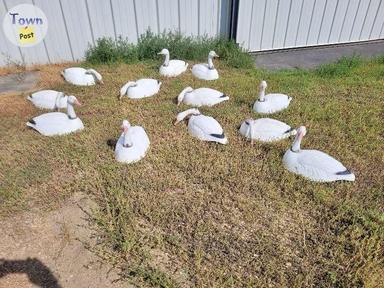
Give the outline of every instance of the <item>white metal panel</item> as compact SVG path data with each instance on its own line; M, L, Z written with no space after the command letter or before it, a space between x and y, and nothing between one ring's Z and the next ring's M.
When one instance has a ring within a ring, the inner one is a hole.
M75 60L83 59L85 51L90 45L94 44L94 40L92 34L90 23L88 16L87 7L85 0L79 0L75 2L71 0L60 0L69 37L69 41L73 51L73 55Z
M307 38L306 45L313 45L318 43L319 36L320 34L320 30L322 26L325 14L325 11L327 0L317 0L313 9L311 19L309 31Z
M160 31L158 23L157 7L156 0L136 0L134 1L135 5L136 18L138 29L139 35L143 34L144 33L149 29L153 32L155 33L159 33Z
M238 18L237 29L237 34L236 39L237 43L248 49L250 48L250 41L249 37L251 29L250 24L252 20L253 19L252 14L253 9L252 9L254 1L240 1L239 6ZM251 26L255 28L258 26Z
M384 19L384 1L380 1L380 5L377 11L377 14L376 14L374 23L371 30L369 38L372 39L379 38L381 30L384 25L384 22L382 23L381 19Z
M300 22L297 35L295 46L305 46L306 44L309 31L309 28L311 20L311 16L312 16L314 12L313 13L314 8L315 0L304 0L303 4L302 13L300 18Z
M353 24L352 29L349 40L352 41L358 41L364 24L368 11L371 0L361 0L360 3L359 8L356 15L355 20Z
M264 26L264 17L266 9L267 1L268 0L257 1L253 1L253 4L251 8L250 21L248 25L249 29L248 31L247 29L248 34L249 44L247 48L251 50L251 47L258 47L258 49L261 49L261 45L262 41Z
M369 40L383 37L384 21L384 0L240 0L236 42L252 51L269 50L283 48L299 47Z
M93 34L95 40L104 37L116 39L116 35L114 25L114 20L112 16L112 6L110 1L106 0L86 0L88 8L89 18L92 28Z
M71 48L69 44L68 37L62 13L59 0L52 0L48 1L44 0L34 0L35 5L39 7L45 14L48 20L48 25L49 23L47 34L44 40L46 45L48 55L51 63L54 63L74 60L72 55Z
M180 8L180 32L186 35L198 35L199 33L199 16L198 12L199 8L199 2L198 0L194 1L186 0L179 0Z
M177 0L170 0L166 1L157 1L157 5L159 22L159 28L160 32L166 31L168 30L175 31L179 31L179 1Z
M275 28L273 42L273 48L279 48L284 47L284 43L286 31L288 26L289 15L291 10L292 0L280 0L278 8Z
M294 47L296 44L296 42L298 30L300 23L301 16L303 12L303 4L305 0L292 0L287 26L287 28L284 37L284 46L282 47Z
M319 37L317 42L319 42L316 44L327 44L329 43L330 33L333 26L336 12L339 0L335 1L332 1L328 0L325 9L324 16L324 20L322 23L320 30Z
M278 4L279 0L268 0L266 3L264 16L263 31L261 41L261 49L266 49L270 47L273 47L273 40L276 22L278 8Z
M370 38L370 34L380 5L381 1L382 0L371 0L371 2L366 15L362 29L359 38L359 40L367 40Z
M3 66L11 64L19 64L23 62L20 52L19 47L16 46L9 41L7 40L2 28L0 30L0 39L5 39L0 41L0 66ZM4 1L0 1L0 19L3 19L8 10L4 5Z
M128 39L131 43L136 43L139 36L137 29L135 17L135 11L134 0L111 0L113 13L116 32L116 36L124 39Z
M218 4L219 0L211 0L205 1L199 0L199 22L200 32L199 30L200 35L206 35L211 37L217 35L218 26L217 25L218 23L217 18L219 15L219 9Z
M329 41L331 43L335 43L339 42L340 35L346 19L347 10L350 2L349 0L347 1L339 1L335 15L334 20L334 24L331 30Z

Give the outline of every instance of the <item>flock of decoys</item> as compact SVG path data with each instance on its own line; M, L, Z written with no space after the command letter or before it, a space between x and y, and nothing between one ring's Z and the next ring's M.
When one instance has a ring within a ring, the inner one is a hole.
M240 126L239 133L251 141L269 142L278 141L296 135L293 144L286 152L283 157L284 166L290 171L303 176L314 181L327 182L341 180L354 181L356 176L334 158L318 150L303 150L300 146L302 140L306 133L306 129L303 125L296 130L283 122L269 118L260 118L258 119L247 119ZM62 135L84 129L82 121L76 115L73 105L81 105L75 96L67 96L61 92L50 90L44 90L32 94L28 98L34 105L40 108L55 110L56 112L46 113L32 119L26 124L46 136ZM115 156L117 161L125 163L132 163L138 161L144 157L150 145L149 139L143 127L139 126L131 126L128 121L124 120L121 127L122 133L115 146ZM188 131L194 137L201 140L227 144L228 140L219 122L212 117L204 115L196 108L192 108L177 114L175 125L188 118ZM178 105L182 103L196 107L205 106L212 106L230 99L224 93L210 88L202 88L194 89L188 86L177 97ZM263 80L260 86L259 97L253 105L253 109L256 113L265 114L271 114L287 108L293 98L283 94L264 94L268 84ZM149 97L158 93L162 83L154 79L142 79L135 81L129 81L120 89L120 99L124 96L135 99ZM87 86L103 82L102 77L96 70L75 67L62 70L62 75L66 81L74 85ZM165 61L159 69L161 75L167 77L175 77L186 71L189 64L181 60L171 60L168 49L164 49L158 54L165 55ZM208 56L208 63L197 64L193 66L192 73L195 77L205 80L217 80L219 76L212 59L219 56L212 50ZM57 112L57 110L67 108L67 113Z

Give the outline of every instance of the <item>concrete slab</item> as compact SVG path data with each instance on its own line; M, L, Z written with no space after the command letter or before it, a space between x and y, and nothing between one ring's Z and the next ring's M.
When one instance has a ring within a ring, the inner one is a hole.
M4 75L6 76L0 76L0 94L4 93L17 92L26 92L31 90L37 85L39 78L39 72L37 71L29 71L25 72L19 73Z
M351 56L355 54L366 58L380 55L384 55L384 39L382 40L371 41L356 43L350 43L341 45L297 48L275 51L253 53L257 68L263 68L272 70L277 69L284 69L301 68L308 69L313 68L321 64L329 63L335 61L343 56Z

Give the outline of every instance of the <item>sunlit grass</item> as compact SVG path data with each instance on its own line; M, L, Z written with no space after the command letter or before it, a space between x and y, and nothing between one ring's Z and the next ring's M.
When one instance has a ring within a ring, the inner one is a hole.
M280 287L379 287L383 280L384 201L383 186L384 174L383 115L384 96L383 64L376 60L351 67L340 77L299 70L274 72L251 69L232 69L218 61L220 79L211 83L195 79L189 72L176 79L158 78L157 63L126 65L96 65L104 77L105 86L75 87L64 83L52 88L76 95L84 105L76 111L85 124L85 131L63 137L45 138L24 126L28 119L41 113L24 100L25 95L1 98L0 154L0 196L4 215L36 205L51 207L77 190L86 193L97 199L100 209L94 214L101 240L101 247L105 257L119 264L125 277L140 286L171 287L266 287L270 285ZM258 85L262 79L269 81L268 91L289 94L294 98L289 109L270 116L294 126L307 125L308 133L303 142L303 148L321 149L338 159L357 174L357 182L321 184L310 182L285 170L281 162L282 155L291 144L290 140L267 145L256 143L252 146L238 135L240 122L249 117L257 118L250 108L257 97ZM230 100L215 107L199 109L205 114L213 116L221 123L230 141L226 146L200 142L189 136L186 125L172 126L173 117L188 106L176 106L174 100L185 86L216 88L230 96ZM119 137L121 121L126 118L134 125L143 125L149 136L152 145L145 159L133 165L119 165L106 141ZM153 77L163 81L161 92L155 97L141 100L117 99L118 90L126 81L143 77Z

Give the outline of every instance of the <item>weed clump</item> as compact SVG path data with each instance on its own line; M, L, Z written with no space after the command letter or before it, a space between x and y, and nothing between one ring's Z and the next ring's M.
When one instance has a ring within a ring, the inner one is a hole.
M334 63L332 63L321 65L315 70L316 74L321 77L339 77L346 76L350 75L353 70L361 65L363 61L362 60L360 56L354 55L349 57L345 56L344 56Z
M129 43L127 39L119 38L117 41L110 38L102 38L98 39L95 46L90 46L86 53L86 60L92 64L109 63L107 64L118 63L136 63L140 61L159 59L158 52L165 48L169 49L173 59L174 58L189 60L201 60L207 57L209 50L215 50L223 61L230 67L239 68L251 68L255 65L252 57L243 49L237 45L234 41L223 38L195 37L188 37L178 33L170 32L157 35L148 30L145 34L142 34L136 44Z

